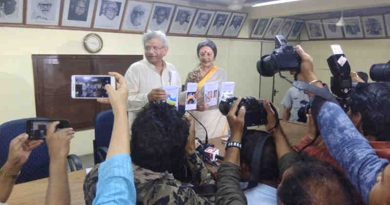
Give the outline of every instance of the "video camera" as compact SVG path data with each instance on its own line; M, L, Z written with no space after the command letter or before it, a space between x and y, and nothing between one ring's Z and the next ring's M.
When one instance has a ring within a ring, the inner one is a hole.
M385 81L390 82L390 62L386 64L375 64L371 66L370 71L370 77L373 81L382 82L380 81Z
M287 41L284 36L280 35L275 35L275 48L271 55L263 55L257 63L257 70L261 76L270 77L274 76L275 73L283 71L294 71L299 74L300 68L301 60L295 49L292 45L288 45Z
M238 106L238 109L236 115L237 115L239 110L242 105L246 108L245 119L245 127L268 124L267 123L267 114L265 109L261 101L259 101L253 97L245 97L247 98L242 98ZM219 109L220 111L223 115L227 115L235 102L238 98L236 97L231 97L224 100L222 100L219 105Z
M352 88L352 80L350 75L351 71L350 65L346 57L343 53L340 45L331 45L332 51L333 49L333 54L327 60L328 65L333 76L332 76L330 80L331 84L331 90L334 95L336 95L336 98L345 111L347 111L349 106L348 105L348 100L350 96Z

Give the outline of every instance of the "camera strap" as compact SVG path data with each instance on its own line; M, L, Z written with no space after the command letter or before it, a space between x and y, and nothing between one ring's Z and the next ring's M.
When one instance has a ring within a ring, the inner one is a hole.
M337 100L335 98L330 92L327 86L326 85L322 88L316 87L318 86L311 85L305 82L301 81L295 81L292 85L298 89L306 91L314 94L328 101L334 102L334 103L338 104Z

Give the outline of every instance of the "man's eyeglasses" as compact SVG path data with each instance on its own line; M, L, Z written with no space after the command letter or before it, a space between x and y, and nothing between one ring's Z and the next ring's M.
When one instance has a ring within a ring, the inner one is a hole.
M143 48L146 50L144 51L158 51L166 47L161 47L151 46L147 46Z

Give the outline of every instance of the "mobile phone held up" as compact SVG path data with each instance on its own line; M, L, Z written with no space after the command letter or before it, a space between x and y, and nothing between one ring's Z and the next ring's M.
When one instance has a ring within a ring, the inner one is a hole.
M66 120L27 120L26 128L27 128L26 132L28 135L28 139L31 140L36 140L45 139L47 132L48 126L53 122L57 121L61 122L56 126L56 129L70 128L70 123Z
M108 98L108 95L104 87L105 87L106 84L110 84L115 90L116 88L116 84L115 79L113 76L107 75L72 75L71 78L71 97L74 99L89 99Z

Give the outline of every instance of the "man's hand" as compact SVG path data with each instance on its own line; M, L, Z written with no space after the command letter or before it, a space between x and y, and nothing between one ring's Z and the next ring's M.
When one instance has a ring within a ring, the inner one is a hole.
M109 75L114 76L116 80L116 91L111 85L107 84L105 87L109 97L108 99L98 99L98 102L109 104L111 104L114 113L118 113L118 111L125 111L127 110L127 106L128 90L126 81L124 77L120 74L116 72L109 72Z
M167 100L167 96L165 90L160 88L157 88L152 90L148 93L147 98L148 96L148 100L149 102L153 102L166 101Z
M189 134L186 146L185 148L187 156L190 156L194 154L196 150L195 132L195 122L196 121L192 120L189 122L191 123L189 131Z
M245 119L245 113L246 111L244 106L241 106L241 107L238 113L238 117L236 114L238 109L238 106L241 100L241 98L238 98L230 110L227 116L227 118L232 135L232 140L236 141L241 142L242 137L244 129Z
M267 120L266 129L269 131L275 128L278 124L278 117L272 108L271 103L270 101L266 100L264 100L263 103L265 109L267 113Z
M7 173L15 175L18 174L22 167L27 161L33 149L37 148L39 146L43 143L43 140L31 140L33 141L28 140L28 136L25 132L16 137L10 142L8 158L7 161L4 166L4 169L7 169Z
M311 56L304 51L300 45L295 46L296 52L297 52L301 59L301 63L300 72L298 75L298 79L300 80L308 83L314 80L317 80L317 77L315 76L314 71L313 60Z
M69 153L70 147L70 141L74 136L75 130L74 132L73 128L68 128L60 129L56 131L56 126L60 123L57 121L52 123L48 126L48 127L46 139L46 142L48 146L50 158L52 160L66 159Z

